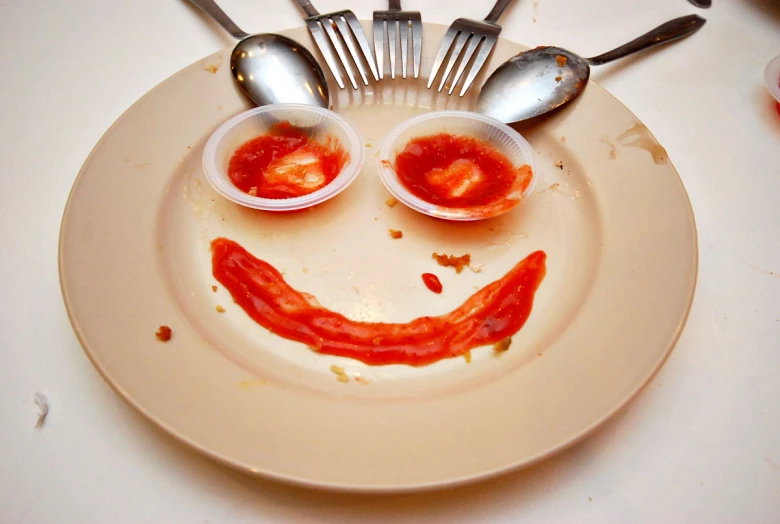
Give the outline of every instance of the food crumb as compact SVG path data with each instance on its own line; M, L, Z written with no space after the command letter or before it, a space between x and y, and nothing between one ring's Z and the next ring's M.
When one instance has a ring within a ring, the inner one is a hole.
M257 196L257 191L258 191L256 186L251 186L248 192L248 194L251 196Z
M466 362L467 363L471 363L472 359L472 355L470 350L468 351L466 351L463 355Z
M387 206L391 208L395 206L397 203L398 202L396 198L392 197L390 197L385 202Z
M590 502L594 502L593 501L592 497L588 497L588 499Z
M223 313L226 311L225 308L218 304L217 306L216 304L216 308L215 308L218 313Z
M566 57L562 55L557 55L556 58L557 65L560 67L564 67L566 65L567 61L567 57Z
M456 273L460 274L465 266L469 266L471 259L470 254L466 254L459 257L444 254L440 255L434 252L431 257L436 260L439 265L445 267L453 267L456 271Z
M512 341L511 337L507 337L498 342L493 345L493 350L497 353L502 353L508 350L510 346Z
M171 328L165 325L161 325L155 334L158 340L163 341L161 342L166 342L170 340L172 336L172 332Z
M222 66L223 62L223 56L221 55L217 56L215 62L211 64L202 64L204 70L212 74L216 74Z
M482 272L483 268L484 268L484 264L481 264L477 266L468 265L467 267L474 273L478 273Z
M559 83L561 82L562 78L562 76L557 76L556 78L555 76L555 81Z
M363 377L359 375L356 375L354 378L356 382L357 382L360 384L366 385L370 382Z
M555 166L562 170L563 168L563 162L561 161L557 161L555 164Z
M566 142L566 138L565 136L561 136L561 141L565 143Z
M44 424L49 411L49 407L48 402L44 394L40 392L36 392L34 398L34 402L39 409L38 417L35 426L37 428L41 428Z
M365 147L370 148L372 147L372 144L369 142L368 144L367 142Z
M617 159L618 155L617 150L617 146L604 137L602 137L602 141L607 144L610 148L610 157L613 159Z
M218 289L216 285L213 285L211 286L212 292L217 292L217 288Z
M400 230L388 229L390 236L394 239L399 239L403 237L403 234Z
M302 270L303 273L308 273L308 269L307 267L303 267Z
M557 182L550 185L550 186L545 189L538 192L536 193L538 194L545 193L543 192L550 191L554 191L559 189L560 185L561 184Z
M345 371L342 367L334 365L330 365L330 369L336 376L338 381L346 384L349 380L349 378Z
M257 379L255 380L247 380L239 382L239 387L245 390L251 388L255 386L261 386L267 384L267 379Z

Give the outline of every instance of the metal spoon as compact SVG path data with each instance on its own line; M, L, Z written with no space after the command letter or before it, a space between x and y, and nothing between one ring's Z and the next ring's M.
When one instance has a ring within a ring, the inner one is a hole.
M237 83L246 95L259 106L280 103L296 103L312 105L327 108L329 104L329 92L324 73L311 53L299 43L284 36L272 34L262 34L250 35L240 29L221 9L213 0L188 0L219 24L235 38L240 40L231 54L230 65L231 71Z
M601 65L651 47L693 34L705 24L706 20L696 15L691 15L675 19L616 49L592 58L584 58L569 51L558 47L538 47L511 58L494 71L485 83L478 97L476 110L506 123L518 122L544 114L574 99L585 87L589 78L591 65Z

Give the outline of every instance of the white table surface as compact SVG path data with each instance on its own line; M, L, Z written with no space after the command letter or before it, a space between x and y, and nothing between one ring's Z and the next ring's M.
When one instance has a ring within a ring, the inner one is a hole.
M67 194L86 156L112 122L145 92L186 65L232 43L231 39L182 0L0 0L0 293L0 523L122 523L363 522L367 520L537 522L780 522L780 117L762 83L763 67L780 49L780 4L775 0L716 0L714 9L700 11L683 0L521 1L502 18L503 36L528 45L555 44L589 55L606 51L671 18L695 12L709 19L705 29L687 41L595 70L593 77L636 113L668 151L689 192L698 224L700 257L699 281L692 310L680 342L659 374L631 405L585 442L537 466L483 483L448 491L388 497L319 493L241 475L196 454L156 429L121 400L91 366L71 330L60 295L57 270L58 229ZM247 31L276 31L303 23L291 0L220 0L223 7ZM405 0L405 8L422 10L424 20L448 24L455 16L481 18L489 11L488 1ZM386 5L381 1L316 0L321 12L351 7L361 19ZM35 391L44 392L52 408L44 426L36 430Z

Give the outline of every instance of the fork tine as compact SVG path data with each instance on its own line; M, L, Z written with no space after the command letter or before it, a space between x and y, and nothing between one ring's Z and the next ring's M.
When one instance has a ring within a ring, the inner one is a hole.
M341 62L354 89L358 88L352 69L349 63L343 46L333 27L332 21L328 18L321 19L321 22L323 27L337 53Z
M334 21L353 60L363 81L364 85L368 85L368 81L364 67L359 54L354 44L352 36L343 17L336 14ZM346 62L344 67L347 67Z
M465 51L464 52L454 78L449 89L448 94L452 94L465 69L469 62L478 45L483 40L481 35L474 34L469 41Z
M416 18L412 20L412 34L413 56L414 78L418 78L421 60L422 36L422 22L419 13Z
M329 44L320 25L316 19L308 19L306 22L310 32L326 63L338 85L341 90L345 88L342 76L337 65Z
M472 34L461 31L456 41L442 77L438 91L441 92L447 79L459 56L461 51L471 35Z
M452 43L459 31L451 26L450 26L444 36L441 44L434 61L428 81L427 88L431 87L434 81L440 67Z
M462 98L476 77L482 67L495 44L497 39L495 36L487 36L483 42L479 50L472 66L467 76L459 96Z
M383 79L383 74L384 64L383 60L384 56L384 35L385 19L374 17L373 24L373 37L375 54L377 65L379 80Z
M391 79L395 79L396 53L397 44L396 31L396 26L397 20L393 17L387 18L387 27L388 43L389 59Z
M375 80L379 81L379 77L372 53L366 36L361 24L355 15L350 10L342 14L350 27L369 67Z
M402 20L399 20L400 40L401 61L402 75L403 78L406 78L407 66L407 59L409 42L408 38L408 34L409 30L410 20L406 19Z

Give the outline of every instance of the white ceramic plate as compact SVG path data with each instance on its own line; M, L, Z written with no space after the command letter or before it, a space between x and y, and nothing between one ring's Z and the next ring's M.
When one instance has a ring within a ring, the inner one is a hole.
M277 215L242 208L217 195L204 180L200 159L205 140L226 119L250 107L233 84L225 50L183 69L147 94L118 119L94 149L77 178L63 217L59 253L62 290L72 324L89 357L105 378L130 404L173 436L216 459L248 472L311 486L363 491L398 491L462 483L532 463L582 438L628 402L662 365L680 333L693 297L697 265L696 233L691 208L680 179L659 144L625 107L593 83L576 102L548 119L518 128L537 151L537 192L511 213L476 223L449 223L424 216L400 205L391 208L371 160L384 133L405 118L432 108L467 109L474 99L459 99L423 89L423 80L388 80L358 92L333 90L334 108L356 125L367 142L367 159L360 177L339 196L309 211ZM489 348L474 350L471 364L459 357L422 368L370 367L355 361L316 354L300 344L276 337L249 319L222 287L212 293L209 241L218 236L227 236L284 271L293 287L314 294L325 305L358 320L399 321L450 311L478 288L499 277L529 253L540 248L548 253L548 273L538 292L532 315L507 352L498 356ZM430 257L433 251L456 254L470 253L480 273L439 268ZM426 24L423 71L427 71L445 27ZM446 292L436 296L422 286L419 274L430 271L439 274ZM522 48L500 39L488 71ZM174 330L169 343L157 342L154 331L163 323ZM302 27L283 33L315 48ZM329 366L343 366L351 380L341 384ZM388 228L403 230L403 239L391 240Z

